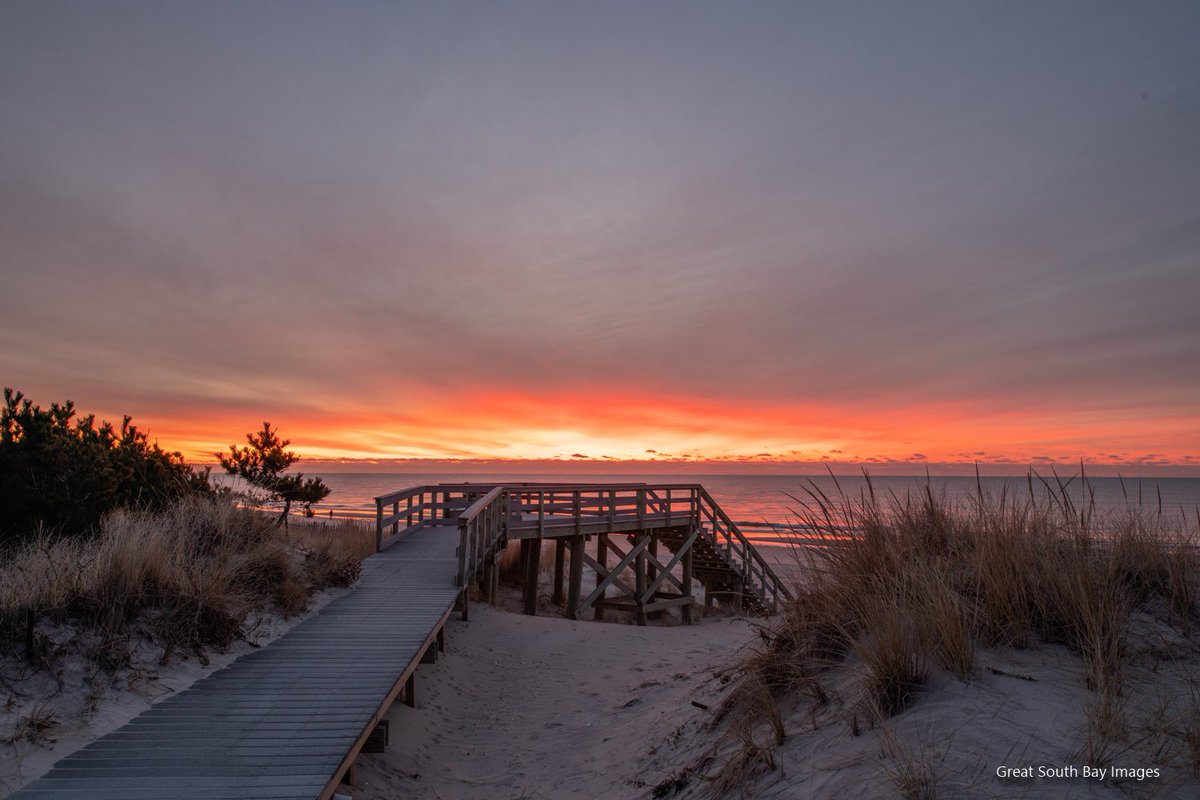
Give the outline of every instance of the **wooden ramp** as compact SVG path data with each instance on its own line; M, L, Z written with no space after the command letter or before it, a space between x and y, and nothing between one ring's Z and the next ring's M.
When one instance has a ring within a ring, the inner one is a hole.
M300 799L328 798L375 724L400 693L427 649L438 646L441 630L462 590L456 585L459 528L453 519L450 524L420 528L387 550L365 561L363 574L355 588L262 649L242 657L59 762L46 774L12 796L21 800L169 800Z

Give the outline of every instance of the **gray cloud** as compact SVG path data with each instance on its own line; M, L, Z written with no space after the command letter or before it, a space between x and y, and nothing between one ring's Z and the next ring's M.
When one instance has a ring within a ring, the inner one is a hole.
M1136 410L1149 416L1186 414L1200 385L1200 263L1196 186L1200 183L1200 58L1192 40L1200 10L1188 2L1135 10L1114 2L990 8L977 6L640 4L483 6L274 4L181 7L147 3L12 3L0 13L0 243L0 367L11 382L154 399L168 405L319 408L338 396L394 408L397 384L415 394L451 391L466 381L540 389L591 383L601 374L654 389L740 400L906 406L958 401L992 414L1014 406L1037 412Z

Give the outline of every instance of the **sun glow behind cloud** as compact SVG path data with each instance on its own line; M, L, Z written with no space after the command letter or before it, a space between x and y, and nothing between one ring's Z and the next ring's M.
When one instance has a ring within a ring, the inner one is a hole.
M464 394L407 410L402 417L363 407L340 416L296 410L270 415L306 459L331 462L358 459L376 462L433 460L443 465L537 461L612 464L615 471L634 471L648 464L724 464L733 468L778 465L802 471L826 463L861 463L899 467L954 463L1000 465L1076 464L1081 457L1096 468L1123 469L1126 473L1172 465L1195 469L1197 441L1177 439L1176 432L1192 423L1188 418L1136 422L1111 414L1082 415L1072 420L1013 411L984 419L969 408L942 407L887 410L869 407L739 403L731 405L684 396L648 398L627 391L610 398L596 392L532 396L515 392ZM258 423L244 415L199 417L185 414L141 420L164 445L181 448L189 458L205 463L235 438L232 431L253 429ZM978 443L977 449L964 450L962 442Z

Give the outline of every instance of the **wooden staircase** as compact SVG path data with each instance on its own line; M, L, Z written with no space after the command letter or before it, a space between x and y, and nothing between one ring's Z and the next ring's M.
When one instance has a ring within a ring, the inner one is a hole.
M748 614L763 616L768 616L771 610L764 600L763 587L742 572L730 557L729 553L717 543L711 531L706 530L692 543L693 577L704 586L706 599L717 599L724 605L732 605ZM676 529L665 529L659 533L659 540L673 553L678 552L688 538L686 530Z

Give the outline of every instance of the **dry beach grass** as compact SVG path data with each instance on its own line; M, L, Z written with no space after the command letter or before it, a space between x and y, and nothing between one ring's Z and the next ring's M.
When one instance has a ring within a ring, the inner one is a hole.
M928 488L921 495L877 497L871 490L856 499L835 501L812 486L803 500L800 522L816 534L818 545L796 549L803 576L796 600L760 632L760 641L732 670L734 679L721 713L729 730L725 746L714 748L699 769L718 795L737 794L775 766L776 754L796 728L848 731L851 737L877 730L887 775L902 797L937 797L939 766L950 773L962 768L943 752L942 766L905 748L890 722L925 704L950 680L970 689L984 687L997 676L1037 682L1038 676L1013 674L996 666L1009 654L1053 653L1058 662L1075 665L1083 723L1067 752L1028 756L1096 764L1119 760L1156 765L1165 778L1125 788L1136 796L1157 796L1170 785L1196 792L1200 769L1200 716L1197 705L1198 539L1194 521L1135 504L1101 519L1088 499L1087 485L1031 480L1027 496L987 495L981 487L970 503L954 504ZM946 797L977 789L983 797L998 788L984 770Z

